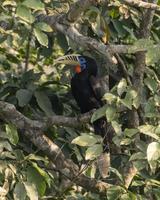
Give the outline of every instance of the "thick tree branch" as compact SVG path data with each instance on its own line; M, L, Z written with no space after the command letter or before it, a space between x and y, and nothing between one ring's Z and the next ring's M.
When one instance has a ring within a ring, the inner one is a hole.
M140 52L136 54L136 59L134 71L133 80L133 84L135 88L137 88L139 93L141 93L142 88L143 84L143 78L146 66L145 61L145 52ZM152 22L155 10L146 10L143 14L143 15L140 26L139 33L139 38L141 38L145 39L149 38L152 24ZM154 1L152 2L156 2L158 1Z
M131 6L139 7L147 9L156 10L160 10L160 6L159 6L156 4L143 1L137 0L120 0L123 2Z
M23 134L28 137L31 142L38 148L44 152L54 164L59 171L62 171L62 173L67 173L66 176L70 178L70 180L79 185L83 187L87 190L91 191L105 194L107 190L111 185L107 183L93 179L91 179L79 173L79 169L77 165L71 160L70 159L66 159L61 149L48 138L44 135L42 133L44 124L40 122L36 121L33 121L29 119L19 112L18 112L14 106L8 103L1 101L0 102L0 118L8 123L11 123L17 127L17 129L21 130L22 134Z
M91 117L94 111L94 110L91 111L82 115L80 115L77 117L67 117L59 115L55 115L47 118L44 118L43 121L33 120L31 120L23 115L18 111L16 109L14 105L4 102L0 101L0 109L1 111L0 116L2 116L1 119L3 116L7 119L12 121L12 123L17 124L18 128L22 129L26 129L45 130L49 127L55 125L60 126L79 127L86 123L90 122ZM11 114L12 112L12 116Z
M46 127L47 127L55 125L62 126L75 127L79 127L89 122L94 111L95 110L93 110L89 112L78 116L79 117L67 117L59 115L58 117L58 115L52 116L48 118L45 119L46 123Z

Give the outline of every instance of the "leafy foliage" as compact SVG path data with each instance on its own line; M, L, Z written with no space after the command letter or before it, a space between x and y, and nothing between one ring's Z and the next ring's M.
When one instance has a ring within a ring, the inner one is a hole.
M107 192L106 196L103 197L95 193L86 191L85 188L79 188L72 186L66 189L64 186L65 178L58 172L50 169L48 158L25 138L22 133L11 124L1 121L0 128L0 198L15 200L34 200L42 198L71 199L118 199L132 200L141 199L159 199L160 195L159 189L160 187L160 113L160 68L159 43L160 39L159 24L160 17L156 13L154 17L150 39L138 39L136 33L141 21L141 14L139 9L132 8L120 3L121 1L116 0L114 1L108 1L110 5L101 5L89 7L81 18L77 23L77 27L81 33L87 36L92 37L105 44L109 43L124 44L132 45L127 55L123 56L128 76L131 80L133 76L135 58L132 53L138 48L146 48L146 69L143 80L143 90L140 97L136 88L132 88L125 76L120 79L111 90L104 95L103 100L107 102L103 107L95 111L91 119L91 123L102 117L106 117L107 121L112 125L115 133L113 139L113 151L111 163L109 182L114 183L120 181L120 185L113 185ZM71 74L69 68L54 65L54 59L66 52L69 47L75 52L80 52L85 54L94 56L99 66L103 66L101 57L76 45L75 42L58 32L52 30L50 26L43 22L38 22L36 18L40 12L46 9L54 14L66 12L73 1L30 0L20 1L2 0L0 8L1 13L0 20L0 94L1 100L14 104L20 112L32 119L39 119L45 116L58 115L74 116L79 110L72 98L70 90L69 81ZM89 177L99 180L99 176L95 163L96 159L102 152L102 138L94 134L90 126L76 129L72 128L60 127L53 126L47 130L46 134L58 144L67 157L71 158L74 162L78 163L84 174ZM131 161L138 171L128 189L125 187L123 171L129 161ZM141 110L142 107L143 122L136 128L130 127L128 120L129 114L132 109ZM83 168L84 163L89 165Z

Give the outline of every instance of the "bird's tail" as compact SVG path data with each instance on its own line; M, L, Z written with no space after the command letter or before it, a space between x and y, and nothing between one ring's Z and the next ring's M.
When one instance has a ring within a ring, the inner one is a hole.
M100 135L102 136L103 140L103 150L104 152L108 152L110 151L109 146L109 139L110 141L109 136L108 132L109 133L107 129L107 122L105 118L101 118L97 120L93 123L94 126L94 130L95 134Z
M110 150L109 146L110 138L109 134L110 130L108 130L107 123L106 119L105 118L101 118L97 120L94 123L94 129L95 133L102 136L103 138L103 151L102 153L97 160L97 163L100 174L102 178L104 178L108 177L108 175L110 164Z

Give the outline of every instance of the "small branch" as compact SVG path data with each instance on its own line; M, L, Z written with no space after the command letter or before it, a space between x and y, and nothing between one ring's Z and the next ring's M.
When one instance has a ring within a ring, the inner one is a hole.
M160 10L160 6L156 5L157 4L142 1L138 0L120 0L123 2L131 6L140 7L145 9L158 10L159 11Z
M24 72L25 71L27 71L29 62L30 46L30 45L32 37L33 26L32 25L30 32L29 33L28 40L26 48L25 62Z
M123 73L127 81L130 86L132 85L132 83L129 76L127 69L124 62L121 57L117 54L115 55L122 68Z

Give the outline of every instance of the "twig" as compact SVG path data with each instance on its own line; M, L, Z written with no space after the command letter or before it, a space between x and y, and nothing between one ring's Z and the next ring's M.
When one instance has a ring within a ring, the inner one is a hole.
M158 10L159 11L160 10L160 6L157 5L153 3L146 2L139 0L120 0L123 2L131 6L140 7L145 9Z
M28 40L26 48L25 62L24 72L25 70L25 73L28 69L29 60L30 48L31 39L32 39L33 26L32 26L28 36Z

